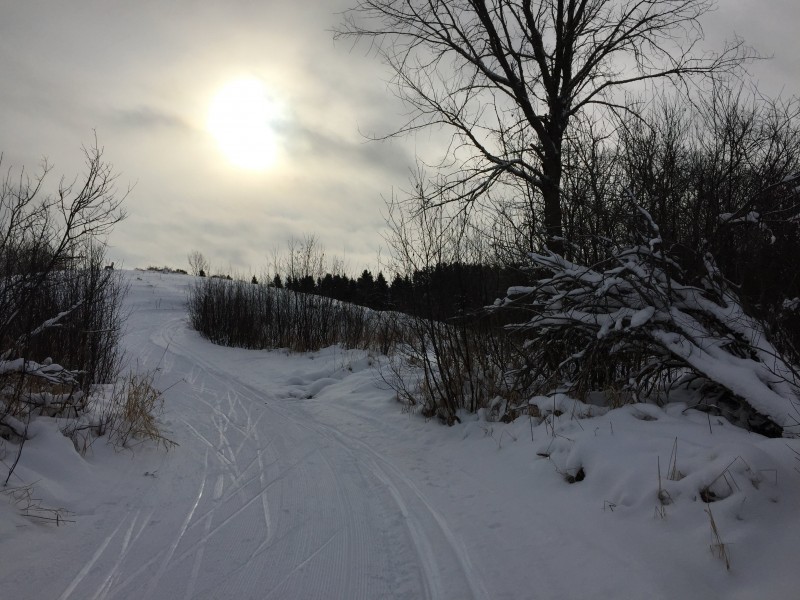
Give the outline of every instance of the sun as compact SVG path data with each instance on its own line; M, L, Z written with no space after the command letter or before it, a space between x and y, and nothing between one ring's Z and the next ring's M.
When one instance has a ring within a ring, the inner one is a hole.
M231 163L243 169L254 170L265 170L274 163L277 152L277 142L273 126L276 115L275 106L270 97L268 89L259 79L249 77L231 81L221 88L214 97L209 108L207 126L209 131L216 139L222 151Z

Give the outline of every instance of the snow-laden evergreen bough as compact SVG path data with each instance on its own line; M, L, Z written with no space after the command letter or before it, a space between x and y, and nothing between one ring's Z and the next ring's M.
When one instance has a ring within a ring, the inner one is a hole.
M800 392L797 368L769 341L764 325L748 313L708 252L701 257L702 271L693 280L661 238L656 224L646 210L636 207L643 226L637 242L613 251L609 259L591 267L575 264L555 253L530 254L535 272L550 273L531 286L509 288L507 297L497 305L523 307L531 312L529 320L510 326L527 334L526 348L539 378L553 389L565 388L575 393L612 389L629 393L632 400L663 400L663 394L679 384L699 389L703 397L699 408L719 411L734 422L771 437L800 435Z

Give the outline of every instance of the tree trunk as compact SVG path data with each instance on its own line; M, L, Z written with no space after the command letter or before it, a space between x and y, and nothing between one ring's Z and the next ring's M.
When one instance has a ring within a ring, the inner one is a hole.
M543 176L543 183L541 189L544 207L544 222L547 248L556 254L563 255L565 250L565 246L563 238L562 217L561 192L562 167L560 153L561 142L556 144L560 152L554 152L546 157L542 164Z

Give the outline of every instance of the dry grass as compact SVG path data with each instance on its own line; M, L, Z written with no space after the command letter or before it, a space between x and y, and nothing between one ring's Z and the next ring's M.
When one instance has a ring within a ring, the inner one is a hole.
M63 523L75 523L68 517L73 516L71 512L63 508L51 508L42 506L40 499L34 497L32 484L23 486L7 488L0 490L0 495L5 496L17 507L22 515L31 519L55 523L57 526Z
M162 393L153 384L156 371L141 373L131 372L114 388L106 424L109 438L116 449L129 448L135 441L153 441L167 449L177 445L176 443L165 436L158 419L163 414L164 404Z
M608 385L605 389L605 396L607 400L607 405L612 409L616 409L627 405L636 403L637 399L635 393L631 390L624 387L615 382ZM586 394L588 395L588 390Z
M685 477L685 476L677 467L678 438L676 437L674 441L673 448L671 453L668 471L668 479L672 481L679 481Z
M710 547L712 554L724 561L727 570L731 569L730 558L727 545L723 543L711 510L710 504L707 504L705 511L709 515L712 539Z

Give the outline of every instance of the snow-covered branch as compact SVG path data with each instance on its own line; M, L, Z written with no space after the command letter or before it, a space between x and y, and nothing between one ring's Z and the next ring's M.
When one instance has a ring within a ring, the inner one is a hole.
M531 254L533 265L552 274L538 281L536 286L510 288L505 304L523 305L533 313L527 321L511 326L529 334L528 347L543 361L557 365L562 383L572 387L613 384L640 393L653 391L658 384L670 384L689 374L713 384L748 410L742 419L753 429L769 435L799 435L800 400L796 367L787 361L767 338L765 327L745 311L733 290L727 285L709 254L704 257L706 273L692 286L676 261L663 249L658 229L649 214L639 211L646 225L641 244L620 248L611 260L592 268L574 264L557 255Z

